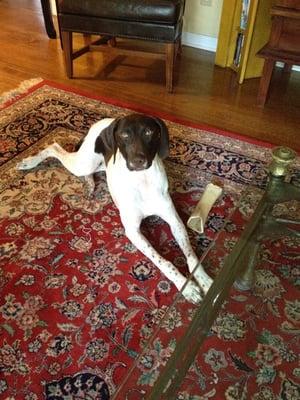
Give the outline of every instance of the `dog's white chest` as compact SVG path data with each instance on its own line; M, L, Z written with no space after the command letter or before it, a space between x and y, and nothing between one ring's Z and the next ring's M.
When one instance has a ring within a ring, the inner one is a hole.
M162 161L156 156L150 168L142 171L131 171L127 169L126 162L122 156L118 151L114 164L111 159L107 167L107 180L111 195L116 205L121 211L132 214L137 213L145 217L156 213L168 190L168 183Z

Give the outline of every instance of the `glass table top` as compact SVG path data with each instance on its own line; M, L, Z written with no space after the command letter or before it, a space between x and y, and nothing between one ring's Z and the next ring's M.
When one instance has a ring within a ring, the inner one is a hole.
M252 247L248 245L258 224L267 210L272 208L272 218L287 223L287 219L300 220L299 193L296 201L293 193L292 200L284 198L285 202L270 206L269 197L278 197L278 189L267 183L267 171L258 171L252 183L239 195L239 199L221 228L213 239L211 244L201 256L200 263L204 268L214 279L213 284L201 303L197 305L192 304L183 297L182 293L178 293L174 299L170 298L170 304L163 309L161 313L154 316L152 326L144 326L146 331L144 348L136 358L132 368L128 372L114 399L146 399L150 400L165 399L180 399L180 388L189 386L187 374L193 367L193 362L197 357L203 343L211 334L213 325L221 309L230 297L238 301L245 297L242 291L235 289L234 283L246 266L251 258ZM288 177L297 188L299 176ZM282 178L274 178L276 185L282 182ZM290 247L296 246L291 239ZM265 238L259 238L256 242L261 242ZM299 224L296 228L299 236ZM268 234L267 240L271 238Z

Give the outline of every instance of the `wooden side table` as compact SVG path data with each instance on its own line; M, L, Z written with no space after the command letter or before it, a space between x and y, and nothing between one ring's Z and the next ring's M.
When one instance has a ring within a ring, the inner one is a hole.
M270 36L268 43L256 54L265 59L263 71L260 82L257 101L259 106L264 106L266 101L273 71L276 61L282 61L285 65L285 71L289 72L293 65L300 65L300 5L296 6L293 1L277 1L281 6L275 6L271 8L272 24ZM296 8L290 8L289 4L293 7L298 7Z

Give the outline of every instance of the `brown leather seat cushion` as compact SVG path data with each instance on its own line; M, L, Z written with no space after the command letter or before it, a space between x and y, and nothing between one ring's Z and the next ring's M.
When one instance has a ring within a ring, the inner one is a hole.
M148 22L162 24L168 24L172 25L177 23L182 17L184 9L184 0L88 0L58 0L58 11L62 14L69 14L93 17L141 22Z

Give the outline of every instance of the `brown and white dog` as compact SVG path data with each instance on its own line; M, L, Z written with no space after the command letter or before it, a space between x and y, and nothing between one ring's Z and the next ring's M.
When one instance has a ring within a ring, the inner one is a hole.
M73 175L86 177L91 193L94 189L93 173L100 171L106 171L108 187L113 200L119 210L121 219L127 236L135 246L157 266L176 286L180 291L186 283L183 294L189 301L196 302L201 301L201 292L199 285L206 294L213 280L205 272L192 248L184 225L177 213L168 191L168 181L162 160L169 154L169 139L167 127L161 119L140 114L132 114L121 118L106 118L94 124L89 131L77 152L69 153L56 143L52 144L33 157L28 157L18 164L17 168L22 170L31 169L47 158L53 157L59 160ZM191 281L187 283L187 279L177 270L173 264L165 259L157 252L143 235L140 230L141 221L149 215L157 215L168 223L174 236L186 258L188 266L190 272L194 271L194 276L198 285Z

